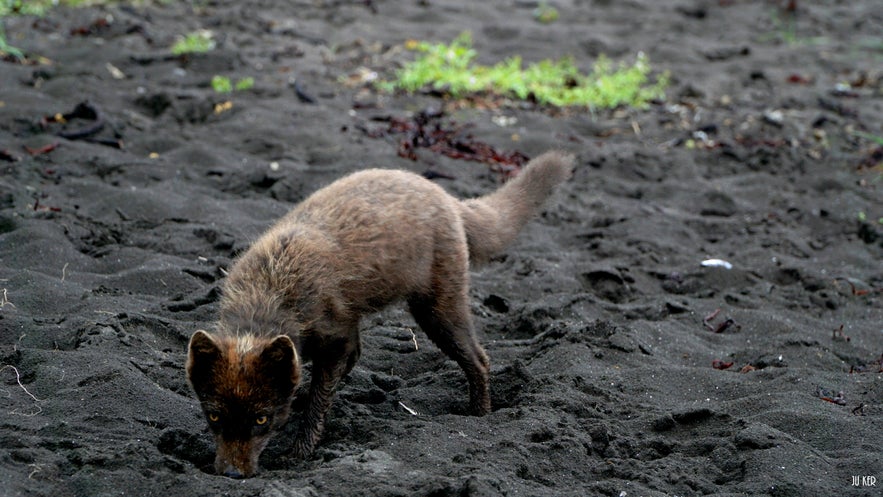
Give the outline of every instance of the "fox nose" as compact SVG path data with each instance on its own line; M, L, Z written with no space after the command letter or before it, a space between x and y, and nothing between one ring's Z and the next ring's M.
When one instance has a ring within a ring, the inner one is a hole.
M236 468L231 466L226 469L223 474L224 476L235 479L240 479L244 478L244 475Z

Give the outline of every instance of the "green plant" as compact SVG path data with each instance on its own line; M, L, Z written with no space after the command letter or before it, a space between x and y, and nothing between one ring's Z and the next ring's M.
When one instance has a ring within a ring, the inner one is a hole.
M859 131L853 131L853 134L860 137L875 143L878 145L883 146L883 136L878 136L863 132Z
M56 6L63 5L73 7L78 7L94 5L102 5L121 2L123 0L0 0L0 18L12 14L41 16L45 15L50 9ZM129 0L129 3L139 3L139 1L135 1Z
M789 45L793 45L798 42L797 29L797 20L795 15L789 15L781 16L775 11L772 12L772 21L781 40L782 41Z
M52 8L60 5L72 7L80 7L115 4L124 2L128 4L163 3L167 3L173 0L0 0L0 17L11 14L43 16Z
M0 17L4 17L12 14L41 16L45 14L52 5L51 0L0 0Z
M863 211L859 211L857 215L857 219L860 223L864 223L869 222L868 215ZM880 217L875 221L879 224L883 225L883 217Z
M213 89L216 93L229 93L233 91L233 85L231 81L228 77L216 75L211 79L211 85Z
M2 20L0 20L0 56L7 55L14 57L20 61L25 59L23 52L17 48L8 44L6 40L5 29L2 23Z
M122 0L0 0L0 55L8 54L22 61L26 58L22 51L13 46L9 45L6 38L5 30L2 22L3 18L13 15L24 15L43 16L53 7L60 5L64 5L74 7L115 3ZM128 0L132 3L141 3L147 0Z
M212 32L208 30L199 30L187 34L183 37L179 38L171 48L171 52L175 55L180 55L198 53L205 53L215 48L215 43Z
M781 12L779 8L771 10L770 17L774 30L759 37L761 42L779 41L791 46L798 45L822 45L830 43L830 39L825 36L804 37L798 36L797 18L793 13L785 12Z
M215 92L220 93L230 93L234 91L242 91L250 89L254 86L254 79L251 77L241 79L234 84L232 82L230 78L224 76L216 75L211 79L211 85Z
M15 14L30 14L33 8L41 4L41 2L24 2L24 0L0 0L0 56L10 55L21 61L25 59L25 55L20 49L8 44L2 18Z
M654 83L650 81L650 65L646 56L639 53L634 64L615 64L603 56L596 61L590 74L583 74L571 58L565 57L556 61L545 60L523 67L521 56L514 56L492 66L473 65L477 52L473 49L469 33L462 33L449 45L424 42L410 42L405 45L421 54L396 73L396 81L378 81L377 87L385 91L403 90L413 92L429 87L446 92L456 98L472 93L485 92L524 100L533 99L542 104L564 107L569 106L588 106L592 108L612 108L622 105L641 108L647 106L650 101L663 98L668 81L667 74L660 75Z
M248 90L254 87L254 78L250 77L246 77L238 81L235 86L235 90L240 91Z
M558 10L554 7L550 6L546 1L542 1L533 11L533 18L539 22L546 24L551 23L557 20L559 16Z

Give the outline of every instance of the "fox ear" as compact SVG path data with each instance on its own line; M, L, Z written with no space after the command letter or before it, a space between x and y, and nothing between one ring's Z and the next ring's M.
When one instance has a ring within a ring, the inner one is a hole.
M288 397L292 395L295 388L300 382L300 369L299 358L293 341L287 335L279 335L270 342L263 350L260 356L261 366L267 378L273 378L273 386L281 396Z
M186 365L186 369L188 380L196 393L199 394L207 389L208 385L212 377L212 371L216 362L221 357L221 352L216 343L208 333L202 330L198 330L191 337L188 348L188 357Z

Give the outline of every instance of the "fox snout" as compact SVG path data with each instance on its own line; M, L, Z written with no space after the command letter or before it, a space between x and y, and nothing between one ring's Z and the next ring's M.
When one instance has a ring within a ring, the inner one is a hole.
M258 459L266 443L255 439L244 440L226 441L216 436L217 444L216 458L214 463L216 474L236 479L252 477L257 471L258 467Z

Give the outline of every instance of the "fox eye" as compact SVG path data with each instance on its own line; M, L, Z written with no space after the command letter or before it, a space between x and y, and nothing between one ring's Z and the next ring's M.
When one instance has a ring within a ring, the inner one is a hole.
M264 415L265 416L260 416L255 419L255 423L258 425L264 425L267 423L268 419L268 417Z
M218 414L214 413L209 413L208 416L209 421L214 422L218 422L220 418Z

